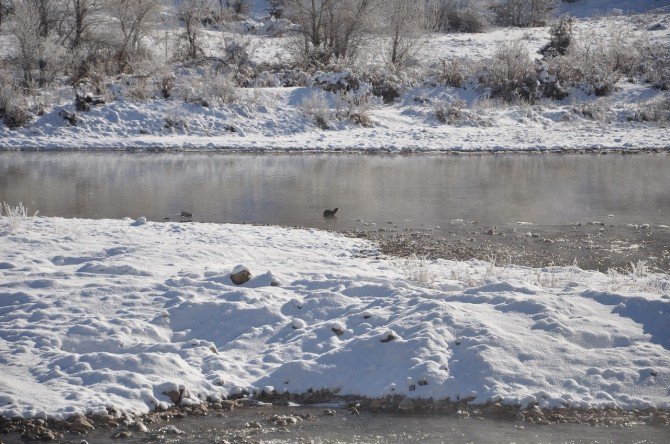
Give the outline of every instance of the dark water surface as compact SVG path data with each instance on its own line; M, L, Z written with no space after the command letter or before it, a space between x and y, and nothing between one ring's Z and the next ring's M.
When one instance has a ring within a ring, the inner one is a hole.
M238 155L185 153L161 154L69 152L2 152L0 156L0 201L21 202L43 215L88 218L146 217L150 220L179 219L181 211L192 212L196 221L309 226L345 230L360 226L361 220L410 226L442 226L455 219L476 220L483 224L502 224L522 221L545 225L558 225L597 220L621 224L670 224L670 155L488 155L484 156L298 155ZM325 208L340 207L337 220L325 222L321 214Z

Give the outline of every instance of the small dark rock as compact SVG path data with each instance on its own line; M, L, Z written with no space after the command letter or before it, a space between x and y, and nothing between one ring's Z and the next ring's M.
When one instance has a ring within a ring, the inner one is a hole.
M246 266L242 265L237 265L232 271L230 275L231 281L236 285L241 285L249 281L251 274L249 270Z
M65 120L72 126L76 126L78 118L77 117L76 113L67 111L68 110L62 109L61 108L58 115Z

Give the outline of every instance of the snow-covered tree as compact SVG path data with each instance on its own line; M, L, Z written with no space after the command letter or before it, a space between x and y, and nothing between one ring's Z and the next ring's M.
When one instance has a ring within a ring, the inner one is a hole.
M303 38L303 54L309 58L316 58L325 61L331 57L342 58L353 56L361 44L364 34L370 30L376 13L380 4L379 0L285 0L285 14L292 21L300 26L300 32Z
M103 9L105 0L66 0L61 6L63 9L62 18L67 40L71 48L76 49L82 45L88 36L100 22L95 20L99 15Z
M118 28L121 32L120 39L117 45L117 60L120 70L126 69L129 63L139 54L142 47L142 41L146 36L150 28L149 24L153 21L161 6L161 0L108 0L109 4L109 12L116 21Z
M180 40L186 44L183 52L186 59L195 59L202 51L199 42L199 37L205 20L213 16L213 9L215 5L212 0L179 0L177 7L177 15L183 27Z
M44 35L45 25L45 20L51 20L42 7L48 4L30 0L15 0L13 6L13 12L8 28L10 34L14 37L17 44L17 50L11 57L12 64L18 71L22 79L22 83L27 87L42 86L50 82L56 74L55 66L62 54L62 50L56 42L55 37L50 34Z
M427 32L434 24L430 10L425 2L414 0L387 0L381 12L381 28L387 40L386 56L389 63L396 66L402 65L419 50L425 41Z

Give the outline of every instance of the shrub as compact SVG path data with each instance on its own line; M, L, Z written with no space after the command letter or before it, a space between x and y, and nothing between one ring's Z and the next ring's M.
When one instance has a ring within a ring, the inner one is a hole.
M17 92L8 86L6 86L0 89L0 118L2 118L6 126L11 129L17 129L27 125L32 120L32 116L22 100L16 97Z
M176 113L170 113L164 117L164 128L173 131L171 132L180 131L185 131L189 128L188 121Z
M441 101L433 104L433 110L435 118L442 123L458 126L489 126L490 122L486 119L477 113L466 109L466 104L462 101L458 100L454 102Z
M670 90L670 48L664 45L650 45L644 49L644 54L643 59L640 65L640 71L645 80L654 87L664 91Z
M346 92L340 92L337 96L337 106L336 117L341 120L345 120L346 119L358 125L366 127L373 127L373 122L369 114L371 106L369 99L371 94L367 93L359 93L351 91Z
M468 33L480 33L485 32L490 25L487 14L480 9L469 6L464 8L453 8L446 13L446 26L443 24L443 29L452 31Z
M551 27L549 32L550 36L550 42L541 49L540 52L545 58L549 58L566 54L573 40L573 34L574 18L566 15L561 17L557 23Z
M576 105L572 107L572 112L586 118L597 121L605 121L606 119L608 109L602 101L597 101L595 102L588 102Z
M456 88L461 88L467 81L470 74L463 60L459 58L455 58L453 59L443 60L441 64L440 71L438 75L438 81L448 86Z
M611 30L612 34L603 35L593 32L583 32L574 38L565 54L554 57L548 61L550 73L565 84L576 85L586 92L600 97L608 95L615 91L617 82L624 76L634 76L643 64L643 49L648 46L631 31L623 30Z
M141 76L130 79L126 88L125 93L126 97L133 101L146 101L153 98L154 94L146 76Z
M385 104L390 104L400 97L404 87L402 80L393 74L377 73L373 73L368 80L371 85L371 93L379 98L380 96Z
M300 106L301 109L304 116L310 119L321 129L325 130L331 128L329 123L333 117L333 113L331 109L327 98L323 92L315 92L304 98Z
M545 25L555 10L557 5L557 0L501 0L492 7L496 17L497 22L504 26L532 27Z
M175 88L175 76L172 74L166 74L160 76L155 80L155 84L159 91L161 96L165 100L170 99L172 95Z
M490 88L491 97L496 98L512 103L521 99L532 102L541 96L540 85L536 73L535 64L531 58L527 47L519 40L500 44L497 47L490 65L486 67L480 76L480 82Z
M659 123L666 123L670 122L670 95L665 95L661 99L653 100L637 106L637 109L632 116L628 118L629 121Z
M7 202L3 202L2 206L0 206L0 215L2 215L2 209L6 214L6 222L10 233L16 232L26 220L30 218L27 208L20 202L16 207L10 206ZM36 217L39 212L35 212L32 217Z
M207 95L210 100L225 104L229 104L236 103L239 99L238 88L236 83L231 75L214 75L204 80L208 86L208 93Z
M315 76L315 84L321 87L325 91L332 92L349 91L358 90L361 85L361 80L357 75L350 71L346 70L346 71L337 72L319 73Z

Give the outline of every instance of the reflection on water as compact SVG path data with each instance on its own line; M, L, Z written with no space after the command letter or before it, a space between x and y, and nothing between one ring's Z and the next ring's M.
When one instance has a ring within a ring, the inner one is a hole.
M43 215L94 218L146 217L151 220L178 219L182 210L192 212L196 221L314 226L346 229L360 225L356 219L420 226L442 225L458 218L496 224L525 221L548 225L594 220L607 220L613 223L670 223L670 155L605 156L587 155L408 156L316 155L235 155L182 153L162 154L62 152L58 153L0 152L0 201L23 202ZM327 222L322 219L323 209L340 207L337 221Z

